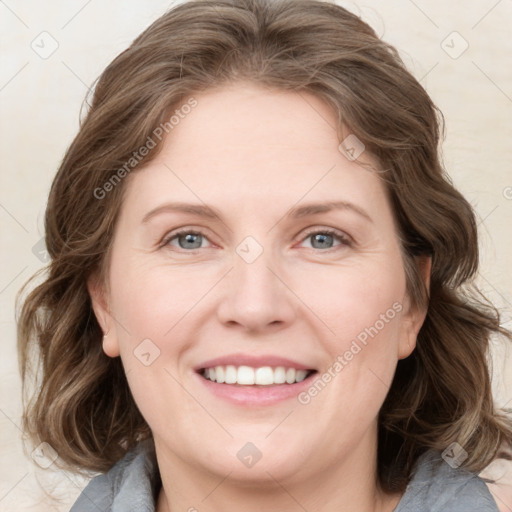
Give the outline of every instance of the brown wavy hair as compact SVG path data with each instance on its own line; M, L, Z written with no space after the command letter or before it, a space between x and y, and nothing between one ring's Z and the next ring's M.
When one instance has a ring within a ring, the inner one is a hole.
M378 162L393 208L401 241L408 293L414 304L428 310L412 356L399 362L393 382L379 415L378 473L382 488L391 491L404 490L417 458L428 449L443 450L456 440L469 454L464 466L477 473L499 455L500 446L512 440L512 423L493 403L487 357L490 337L496 333L511 339L510 333L500 326L499 313L474 287L473 280L479 266L476 220L471 206L453 186L441 163L438 146L444 127L442 115L417 80L406 69L395 48L378 38L374 31L358 17L332 2L309 0L193 0L175 7L158 19L106 68L95 85L92 102L77 134L66 153L52 185L45 215L46 245L51 259L39 284L19 300L18 344L25 399L24 429L34 442L46 441L59 453L61 464L75 469L105 472L139 441L152 435L132 398L120 359L107 357L102 350L102 332L92 309L86 281L95 273L106 279L114 228L129 176L102 190L162 123L167 122L172 111L198 93L242 80L276 89L312 93L327 103L337 115L339 140L344 128L358 137ZM430 292L423 285L415 256L432 257ZM150 152L132 174L158 154L160 144Z

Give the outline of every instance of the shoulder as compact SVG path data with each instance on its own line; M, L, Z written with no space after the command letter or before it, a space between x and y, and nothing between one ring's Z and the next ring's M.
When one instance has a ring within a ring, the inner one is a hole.
M498 508L484 481L476 475L464 469L450 466L442 457L440 452L429 450L418 459L413 475L404 495L394 512L498 512Z
M81 512L90 511L95 505L98 510L107 512L113 510L131 510L139 512L154 512L156 496L160 483L152 439L139 443L135 450L129 452L106 473L93 478L83 490L70 512Z

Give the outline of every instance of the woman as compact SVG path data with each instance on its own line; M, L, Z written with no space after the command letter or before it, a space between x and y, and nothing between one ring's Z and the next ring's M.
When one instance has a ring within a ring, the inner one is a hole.
M54 180L46 213L46 241L51 260L48 277L24 301L19 320L19 345L24 378L32 352L38 347L41 361L40 386L26 409L25 428L36 440L52 446L64 467L102 472L87 486L71 511L99 510L214 511L246 510L371 511L497 511L496 503L477 474L499 455L500 446L512 439L511 421L493 406L486 354L491 334L511 335L500 326L497 310L480 301L468 285L477 271L478 253L475 218L469 203L450 184L437 153L440 123L435 105L390 47L361 20L339 6L319 1L197 0L175 7L153 24L107 67L96 85L92 105Z

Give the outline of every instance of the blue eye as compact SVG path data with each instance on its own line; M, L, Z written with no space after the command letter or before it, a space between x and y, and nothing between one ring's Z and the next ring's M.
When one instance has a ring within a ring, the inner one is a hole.
M336 231L327 229L311 231L305 235L301 240L303 241L310 240L310 249L327 250L335 248L339 246L352 246L352 241L348 236ZM203 245L203 242L208 242L208 238L203 233L187 229L178 232L172 233L161 243L161 247L170 246L185 250L195 250L208 247ZM335 243L337 239L338 243Z
M332 230L324 229L308 233L307 235L303 240L311 240L311 247L314 249L331 249L340 245L350 246L351 242L347 236ZM336 239L341 242L333 246L333 244Z
M198 232L187 230L182 231L174 234L165 240L162 244L164 246L177 246L171 243L172 241L177 240L179 249L198 249L202 247L202 242L207 239L204 235Z

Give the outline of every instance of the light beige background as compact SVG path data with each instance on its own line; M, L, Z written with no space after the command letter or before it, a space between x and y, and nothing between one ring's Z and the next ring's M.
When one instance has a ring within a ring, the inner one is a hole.
M0 509L6 511L49 510L67 510L85 482L61 471L40 469L23 451L20 436L20 388L15 347L14 296L24 281L44 264L33 250L43 234L43 216L49 186L65 150L77 131L80 107L89 87L102 70L132 39L170 6L170 2L159 1L114 0L108 3L95 0L56 0L49 2L6 0L0 2L2 60L0 74L1 127L0 148L1 159L0 216L2 259L0 270L1 335L0 448ZM505 325L511 328L512 278L511 272L512 250L511 230L512 210L512 41L510 37L512 22L512 0L485 0L462 2L415 0L339 2L364 17L386 40L398 47L408 67L421 82L444 113L447 121L447 136L444 148L446 166L455 183L475 207L480 223L482 263L479 279L482 288L503 311ZM502 345L494 346L494 389L497 403L512 407L512 364ZM512 488L510 484L491 487L502 511L512 511ZM495 463L492 474L499 476L510 470L510 466ZM45 490L52 490L62 500L58 502L45 498Z

